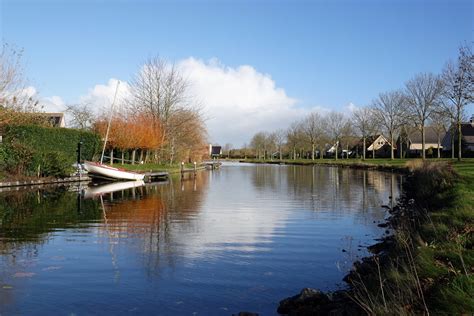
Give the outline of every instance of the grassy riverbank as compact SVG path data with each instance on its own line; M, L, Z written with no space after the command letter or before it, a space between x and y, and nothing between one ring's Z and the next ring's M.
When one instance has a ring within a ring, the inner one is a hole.
M181 164L160 164L148 163L146 164L134 164L136 165L126 164L123 165L119 164L114 164L114 167L122 168L128 170L142 173L143 172L168 172L171 174L175 173L179 173L181 169ZM190 163L184 165L184 169L190 169L194 168L194 165Z
M474 312L474 219L474 159L466 159L461 162L446 159L434 160L424 163L420 160L404 160L370 159L365 161L357 160L327 160L318 161L293 161L287 160L282 163L300 165L315 164L336 165L340 166L398 170L408 172L407 181L403 186L404 196L398 206L392 210L388 225L393 228L394 234L370 249L375 254L355 264L355 268L345 279L351 287L347 294L365 313L382 315L391 314L396 315L419 314L425 313L449 315L469 314Z
M366 312L378 314L414 314L425 313L455 315L474 312L474 281L473 277L474 257L474 209L474 179L472 175L473 167L470 163L459 164L452 168L449 164L429 163L415 167L404 189L406 198L401 205L393 211L390 224L394 229L394 235L385 241L374 256L362 263L347 279L353 288L352 297Z
M353 167L353 166L370 167L384 167L403 170L409 170L412 166L423 163L421 159L396 159L392 160L384 158L366 159L367 160L358 159L354 159L317 159L313 160L307 159L296 159L298 160L286 159L281 160L275 159L271 160L251 159L238 160L241 162L256 163L270 163L277 164L281 163L285 164L304 165L335 165ZM462 176L464 172L469 172L469 170L474 173L474 158L466 158L459 162L456 160L445 158L440 159L430 159L426 161L437 163L447 163L453 165L459 171Z

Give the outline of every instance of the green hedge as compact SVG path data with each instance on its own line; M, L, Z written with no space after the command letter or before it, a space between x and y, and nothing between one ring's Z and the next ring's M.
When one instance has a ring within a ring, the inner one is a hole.
M99 153L101 142L99 135L88 131L63 128L54 128L31 125L25 126L8 126L4 129L3 144L0 148L0 167L11 173L31 176L36 175L61 177L69 174L72 170L71 165L76 161L77 155L77 143L82 140L82 159L91 160L95 155Z

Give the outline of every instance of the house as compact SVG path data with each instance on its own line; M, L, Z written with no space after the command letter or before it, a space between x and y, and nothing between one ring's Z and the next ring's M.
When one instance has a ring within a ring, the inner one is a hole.
M38 113L39 115L44 116L51 125L53 127L59 127L64 128L65 126L65 122L64 113L63 113L57 112L59 113Z
M474 156L474 115L472 115L469 121L461 123L462 145L464 153L468 156ZM451 140L453 139L452 130L451 128L446 134L442 142L443 150L446 152L450 152L452 148ZM455 151L457 151L458 138L457 131L454 131L454 139Z
M387 138L381 134L373 136L366 138L366 157L381 157L390 157L391 151L391 146L392 146ZM353 146L352 150L356 155L358 157L363 157L363 139L360 139L357 144ZM395 151L397 146L394 146Z
M326 155L327 157L331 157L335 156L336 151L336 147L338 151L338 154L340 154L339 145L339 141L337 141L334 145L326 144L326 151L325 149Z
M214 146L210 144L209 147L209 154L211 158L217 158L221 156L222 154L222 147L220 146Z
M403 153L406 153L406 156L413 157L421 157L422 153L422 134L420 128L411 128L406 131L404 136L399 138L397 142L398 144L402 149ZM438 155L434 152L443 149L442 141L446 133L437 131L434 127L430 126L426 126L424 129L425 133L425 150L433 150L432 155L434 156ZM402 140L402 145L400 146L400 140Z

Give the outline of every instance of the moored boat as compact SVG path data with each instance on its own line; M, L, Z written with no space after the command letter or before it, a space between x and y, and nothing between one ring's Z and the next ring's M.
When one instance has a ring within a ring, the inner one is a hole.
M144 179L144 174L133 172L118 168L113 167L99 163L95 162L88 161L84 161L84 167L88 172L89 176L99 178L118 181L119 180L133 180L135 181Z

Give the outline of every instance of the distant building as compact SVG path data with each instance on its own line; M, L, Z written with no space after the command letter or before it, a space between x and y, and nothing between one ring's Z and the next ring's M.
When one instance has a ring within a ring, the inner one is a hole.
M469 155L474 155L474 115L472 115L469 121L461 123L462 143L463 150ZM451 141L453 140L452 129L450 129L446 134L442 142L444 152L445 151L451 151L452 147ZM454 141L455 147L457 147L458 141L458 133L455 129L454 136Z
M222 148L221 146L217 146L209 145L209 154L211 158L219 158L222 154Z
M390 157L391 151L391 146L392 146L387 138L381 134L373 136L366 138L366 156L371 157L375 156L376 157ZM352 149L352 151L357 153L357 156L362 157L363 155L363 139L360 139L358 143ZM396 150L396 146L394 146L394 150Z
M420 128L413 128L408 130L402 142L401 146L403 150L403 153L408 153L408 157L420 157L422 154L422 134ZM425 133L425 150L431 149L437 151L438 149L442 150L443 146L442 141L445 136L445 133L438 133L434 127L430 126L426 126L424 129ZM399 147L400 145L400 136L398 142Z
M58 113L37 113L40 114L42 116L46 117L48 121L51 125L53 127L60 127L64 128L65 126L65 122L64 113Z
M326 156L329 157L335 156L336 152L336 150L337 148L339 153L339 141L336 142L336 143L332 145L328 144L324 147L326 147Z

